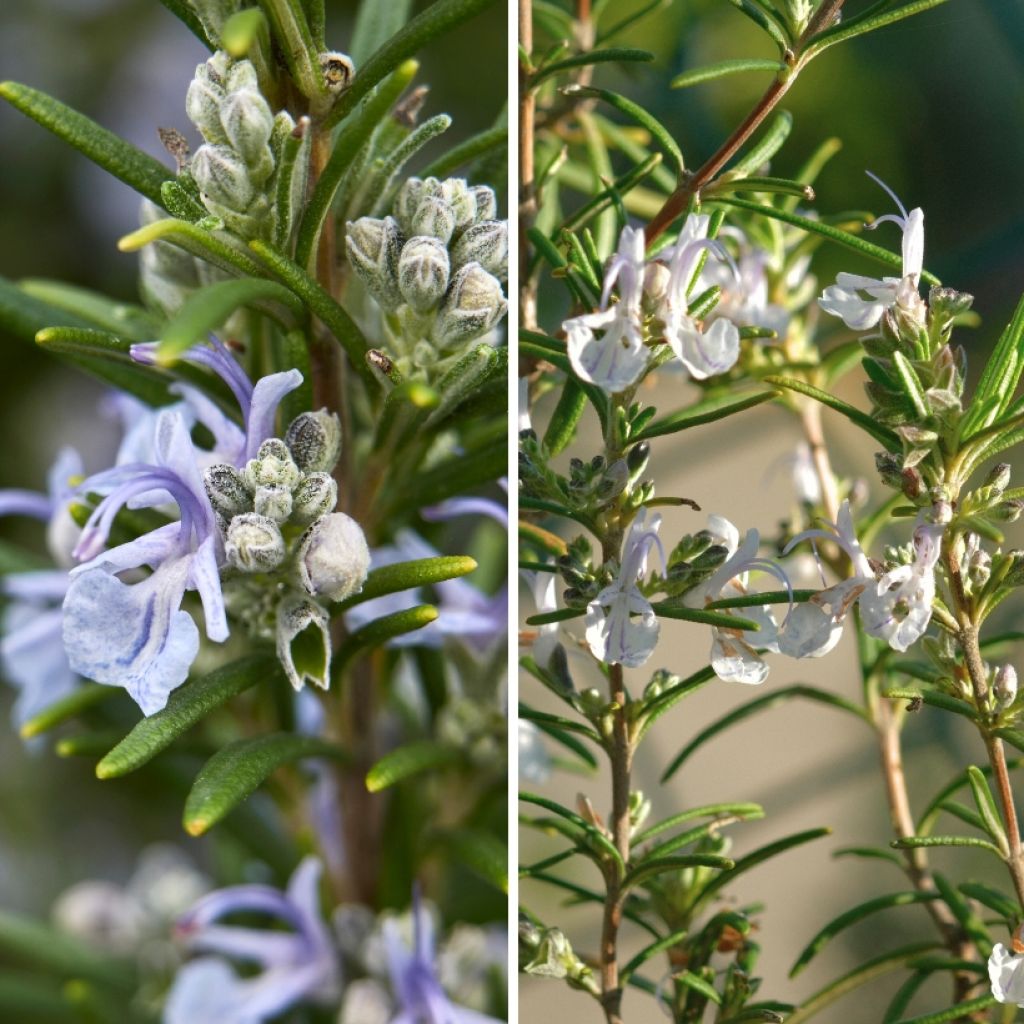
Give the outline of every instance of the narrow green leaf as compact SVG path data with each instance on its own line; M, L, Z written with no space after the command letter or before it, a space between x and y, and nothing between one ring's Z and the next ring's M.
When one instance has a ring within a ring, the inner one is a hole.
M389 753L375 763L366 775L366 787L371 792L379 792L409 778L431 771L452 767L461 760L458 750L449 745L432 740L422 740L404 744Z
M89 757L100 758L120 739L121 735L120 731L108 730L78 732L61 738L54 743L54 751L58 757L64 758L75 757Z
M291 241L297 227L299 215L305 207L313 133L309 117L303 117L281 142L277 162L274 190L275 223L274 228L274 250L258 242L271 252L290 251ZM241 13L258 9L249 8Z
M792 115L787 111L779 111L775 115L764 132L753 146L736 161L732 168L733 173L746 174L754 174L773 158L782 147L792 130Z
M1007 407L1024 368L1024 295L1016 307L1011 321L1003 331L986 363L960 427L961 437L969 439L992 424ZM1012 367L1011 375L1007 378L1006 371L1007 367Z
M787 66L780 61L764 59L731 59L692 69L676 76L670 81L670 88L684 88L733 74L749 72L771 72L778 75L788 70Z
M89 682L82 684L65 697L51 704L31 717L22 724L19 731L23 738L28 739L42 734L71 719L76 717L94 706L114 696L119 692L118 688Z
M974 707L966 702L935 689L923 688L889 688L882 692L881 696L891 699L901 699L911 701L921 700L925 703L962 716L976 722L979 720L978 713Z
M993 796L983 773L975 765L967 766L968 781L986 832L1005 855L1009 855L1009 845L1000 815Z
M387 154L373 172L377 182L366 201L368 205L373 205L375 215L383 215L390 205L389 200L395 180L401 170L417 153L434 139L444 134L452 124L452 118L446 114L439 114L426 120L414 128L404 140Z
M674 981L697 992L703 997L716 1005L721 1005L723 999L710 983L687 969L683 971L672 975Z
M400 591L431 585L464 576L476 570L478 563L470 556L437 556L386 565L371 570L360 592L332 606L331 613L335 615L363 602Z
M620 854L609 838L596 826L569 809L554 801L530 792L520 792L519 801L541 807L557 815L585 834L594 848L602 852L606 858L615 862L621 870L625 872L625 865Z
M443 155L425 167L421 173L422 177L434 176L442 179L450 175L459 168L483 157L492 156L508 146L508 128L503 125L494 128L487 129L454 146Z
M172 691L165 708L151 716L140 720L128 735L101 760L95 770L101 780L129 774L149 761L198 722L228 700L263 680L276 685L284 680L276 659L263 655L252 655L229 664Z
M892 841L891 845L897 849L929 848L934 847L976 847L986 849L1002 859L1000 851L990 842L975 837L947 835L945 836L923 836L909 837Z
M919 943L886 953L863 964L823 988L809 998L790 1015L786 1017L786 1024L805 1024L821 1011L846 994L884 975L903 968L912 960L923 953L939 948L933 943Z
M696 692L716 677L712 666L707 666L696 673L665 688L661 693L645 702L642 721L639 732L641 737L651 728L656 721L682 700Z
M504 894L508 894L508 851L505 843L489 833L465 827L435 831L428 836L425 842L428 850L437 850L445 854L447 862L467 866Z
M572 441L576 434L577 426L587 404L587 395L575 378L568 378L544 435L543 444L551 457L560 454Z
M566 94L576 96L591 96L599 98L624 114L649 132L654 140L665 152L676 174L682 174L685 170L685 162L682 152L670 132L642 106L624 96L609 90L575 85L565 88Z
M999 1004L993 996L989 995L962 1002L955 1006L940 1012L931 1013L898 1022L898 1024L947 1024L969 1018L974 1012L984 1010Z
M271 34L278 44L277 51L283 58L296 84L302 93L313 102L314 109L321 112L328 106L330 98L319 61L318 47L314 39L304 10L299 0L257 0L271 27Z
M735 394L704 400L653 422L633 438L634 441L648 440L652 438L678 432L721 419L754 407L779 396L780 392L773 390L769 390L737 395Z
M359 74L365 61L399 31L408 20L412 7L412 0L390 0L386 3L382 3L378 0L362 0L359 5L349 47L349 51Z
M661 874L680 871L690 867L709 867L729 871L735 867L735 862L729 858L710 854L692 854L685 855L658 857L645 861L629 870L622 881L623 891L639 886Z
M762 606L766 604L796 603L805 603L820 592L808 589L801 589L790 591L770 591L747 594L739 597L720 599L709 603L705 606L707 610L712 611L724 609Z
M849 847L836 850L831 855L836 858L848 856L854 856L859 858L883 860L891 863L902 870L905 866L903 861L895 854L889 851L873 847Z
M50 326L65 326L87 328L93 325L80 315L72 313L28 293L6 279L0 276L0 325L13 335L32 343L39 331Z
M432 467L418 474L415 481L393 481L388 500L380 515L383 520L404 510L438 503L448 498L470 492L495 481L507 471L507 448L505 439L501 438L474 451L444 459ZM397 494L395 488L402 488Z
M931 414L924 392L924 388L913 367L907 358L898 350L894 350L892 357L893 364L898 374L905 393L910 399L918 416L922 420L927 420Z
M756 819L764 816L764 810L760 805L752 803L719 803L691 809L674 815L644 830L631 839L631 845L636 846L648 841L681 824L699 817L731 817Z
M736 8L768 34L778 46L781 54L792 47L792 41L785 27L775 16L771 16L759 5L749 0L728 0Z
M356 372L369 381L376 380L365 361L369 346L359 327L343 307L316 281L307 274L299 264L261 242L253 241L249 247L286 287L290 289L327 328L340 343Z
M159 323L148 311L139 306L123 303L88 289L45 279L26 279L19 282L18 288L27 295L38 299L52 306L90 322L94 326L122 337L141 342L153 339L158 333Z
M308 268L317 246L323 225L329 215L340 183L365 144L415 76L419 66L416 61L407 60L396 69L377 91L366 99L341 135L315 185L299 225L296 242L295 261L300 268ZM335 111L356 91L363 80L364 71L356 75L353 83L336 106Z
M861 19L853 18L817 35L807 49L808 57L816 56L832 45L896 22L942 4L947 0L915 0L894 10Z
M1022 917L1022 910L1015 900L996 889L982 883L974 882L964 882L957 887L966 896L982 904L1003 917L1011 929L1019 923Z
M658 954L669 949L683 942L690 937L691 928L687 927L671 933L659 939L640 950L634 957L623 966L619 974L620 984L626 984L634 973L647 961Z
M337 653L332 670L332 678L339 681L344 670L356 655L366 650L382 646L389 640L423 628L437 619L439 613L437 608L428 604L421 604L412 608L386 615L367 624L348 636Z
M317 737L287 733L272 733L238 740L222 748L205 763L198 774L185 803L183 822L184 829L194 836L202 835L219 822L251 794L276 770L286 764L312 757L347 760L347 753L335 744Z
M221 48L236 59L246 58L253 46L262 35L269 32L269 25L265 14L256 6L237 11L225 21L221 31Z
M527 88L535 89L546 79L561 72L605 62L648 62L654 60L654 54L648 51L634 48L610 48L602 50L592 50L546 65L534 73Z
M434 39L466 22L493 4L496 0L436 0L432 4L397 31L389 36L359 68L351 86L340 98L326 119L326 127L331 128L352 112L358 102L404 61L419 51Z
M7 81L0 84L0 96L22 112L81 152L91 160L155 203L162 206L161 186L165 181L173 180L174 175L163 164L82 114L40 91L18 83Z
M833 693L804 685L795 685L771 692L742 705L707 726L674 757L661 776L661 783L667 782L694 753L721 732L763 710L767 710L792 699L805 699L844 711L870 724L868 713L861 707Z
M809 185L790 179L767 176L746 175L739 177L726 177L715 184L714 188L706 190L704 194L709 200L712 196L741 192L767 193L800 197L807 201L812 201L815 197L814 191Z
M261 266L252 258L244 244L227 234L211 232L197 225L178 218L168 218L153 222L125 236L118 241L118 249L123 252L135 252L147 245L159 241L165 241L232 273L237 273L259 278L263 273Z
M864 430L889 451L894 453L902 451L902 442L895 432L880 424L869 414L824 391L802 381L790 378L775 376L765 377L765 382L770 384L806 395L833 409Z
M209 333L223 324L237 309L258 303L269 302L281 303L297 315L302 315L303 305L292 291L275 282L257 278L248 278L214 283L191 295L164 330L156 355L158 361L164 365L171 364L197 342L205 340Z
M641 159L636 166L612 182L610 186L594 194L562 222L560 230L577 230L602 213L611 206L629 195L631 191L650 175L656 175L657 170L664 170L662 154L654 153ZM669 181L675 180L669 171Z
M652 606L656 614L661 617L704 624L724 628L737 629L756 632L760 627L757 622L737 616L698 609L693 609L678 605L663 602L654 602Z
M847 928L878 912L896 907L931 901L940 898L936 892L924 893L916 891L889 894L874 898L850 909L832 920L821 929L801 952L789 973L789 977L793 978L802 971L830 940Z

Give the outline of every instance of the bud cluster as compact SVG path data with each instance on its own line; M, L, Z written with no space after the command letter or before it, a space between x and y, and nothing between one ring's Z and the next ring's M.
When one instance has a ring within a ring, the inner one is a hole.
M273 226L274 210L271 195L277 160L275 153L283 141L296 128L293 119L284 110L275 116L259 89L255 67L249 60L234 61L225 53L219 50L206 63L199 65L186 97L186 112L206 141L191 158L189 170L197 185L204 206L230 230L244 238L267 238Z
M469 186L464 179L409 178L399 189L391 215L382 219L365 217L347 224L346 246L350 263L406 343L402 369L405 373L415 368L427 369L436 365L439 358L458 352L470 341L490 331L500 320L508 307L501 282L507 277L508 247L507 221L496 219L497 209L494 191L486 186Z
M344 599L360 590L368 572L370 556L363 530L350 516L334 511L338 488L331 474L341 452L341 428L337 416L323 411L303 413L290 424L283 439L269 438L241 469L225 463L211 466L204 471L204 484L220 525L227 567L234 572L236 603L254 634L276 639L279 657L294 687L300 687L308 679L326 688L330 661L329 615L323 604Z

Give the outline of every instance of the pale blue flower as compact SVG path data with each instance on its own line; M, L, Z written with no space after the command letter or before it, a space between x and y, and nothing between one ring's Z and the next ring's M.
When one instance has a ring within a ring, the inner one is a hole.
M196 459L196 454L184 419L174 411L163 411L156 422L156 465L128 464L93 476L84 486L110 490L96 508L84 529L75 555L89 561L75 569L64 607L64 639L72 669L99 683L125 687L148 716L164 707L170 692L184 681L200 645L196 623L180 606L186 590L197 590L203 603L207 637L219 643L229 636L219 574L224 546ZM181 519L107 551L102 550L118 511L135 497L166 491L178 505ZM151 575L133 585L124 582L115 574L144 566L154 569Z
M499 1024L497 1019L470 1009L453 1005L438 979L436 964L436 939L432 920L420 901L418 891L413 892L413 945L409 947L403 937L400 925L395 919L386 920L381 928L387 968L398 1010L389 1024Z
M239 885L212 892L201 899L178 921L178 931L191 951L215 955L196 958L178 972L164 1007L163 1024L264 1024L298 1003L332 1004L341 996L338 957L321 916L319 896L320 861L307 856L297 868L284 892L262 884ZM227 914L254 913L267 914L290 928L286 931L219 923ZM224 957L259 967L257 974L241 977Z

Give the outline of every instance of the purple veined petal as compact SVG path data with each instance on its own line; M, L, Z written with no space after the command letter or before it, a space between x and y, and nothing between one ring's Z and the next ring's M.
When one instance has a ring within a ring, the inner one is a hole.
M594 384L610 394L622 392L639 380L649 364L649 352L643 344L639 325L619 303L606 312L585 315L566 321L563 325L567 335L567 350L573 370L582 380ZM604 330L603 336L599 338L594 333L594 327Z
M508 511L506 506L489 499L478 497L459 497L446 500L436 505L421 509L420 514L425 520L433 522L449 520L460 516L477 515L487 516L507 529L508 523Z
M311 856L306 856L290 878L286 892L288 898L297 910L301 918L299 928L306 941L322 949L331 949L331 942L322 918L319 884L322 873L322 865L318 858Z
M296 933L227 925L208 925L186 936L187 948L198 953L213 953L226 957L257 964L265 968L301 962L309 952L309 945Z
M224 461L236 466L242 465L244 461L245 443L245 434L238 424L225 414L215 402L196 388L180 383L172 386L170 390L182 396L185 403L195 415L195 419L209 429L214 438L213 452Z
M3 637L0 641L0 664L4 677L20 689L11 714L18 727L46 707L72 692L77 685L77 677L70 667L62 640L62 612L59 607L45 611L21 605L6 608L3 618ZM21 616L14 614L19 611L27 614Z
M212 957L195 960L185 965L178 971L164 1007L162 1019L163 1024L262 1024L261 1019L239 1008L245 997L245 982L222 960Z
M240 1008L254 1019L261 1022L275 1019L285 1010L301 1001L321 1002L335 999L339 994L339 984L334 966L319 959L311 962L271 969L251 979L245 979ZM329 977L328 972L333 969L335 973Z
M638 308L642 297L642 285L644 277L646 240L643 229L626 226L621 231L617 249L608 262L604 276L601 300L601 308L606 310L613 286L618 282L622 302L630 308Z
M190 562L189 587L198 591L203 606L206 634L209 639L218 643L227 640L229 631L218 566L217 547L220 542L218 535L214 534L202 542L192 556Z
M246 460L255 457L262 442L275 435L274 424L278 406L285 395L293 391L301 385L303 380L302 375L296 368L261 378L253 389L251 406L246 419Z
M759 685L765 681L769 673L768 665L760 655L745 641L714 627L710 661L712 667L718 677L727 682L735 682L747 685Z
M0 493L0 516L20 515L44 521L49 520L54 510L52 499L47 495L25 489L2 489Z
M911 277L916 281L922 272L923 268L924 236L924 216L922 208L915 208L907 216L903 231L902 244L902 269L904 277Z
M204 896L179 918L177 926L186 936L208 926L225 915L240 912L252 912L265 913L279 918L297 929L301 927L302 918L284 893L268 885L254 884L243 884L212 891Z
M188 613L179 609L188 579L189 561L188 557L166 561L144 581L129 586L101 567L73 576L64 605L64 642L71 668L79 674L103 684L124 687L147 716L163 708L171 691L184 682L199 648L198 629Z
M155 442L158 464L168 470L181 481L190 496L194 505L206 505L212 523L213 514L208 502L195 448L185 419L178 412L164 411L157 417ZM180 487L171 491L178 503L183 506L184 488ZM183 520L187 511L195 511L181 507Z
M124 544L101 552L90 561L74 567L70 572L71 578L101 566L106 566L108 571L115 573L144 566L155 568L168 559L181 553L182 546L179 523L171 522Z
M838 285L827 287L817 302L822 310L843 320L844 324L852 330L861 331L870 329L877 325L888 305L895 301L895 290L893 290L892 302L862 299L856 291L847 290Z

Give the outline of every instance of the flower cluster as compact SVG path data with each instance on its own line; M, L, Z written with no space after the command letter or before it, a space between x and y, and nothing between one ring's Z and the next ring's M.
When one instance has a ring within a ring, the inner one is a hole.
M726 372L734 366L739 356L739 330L731 320L721 315L702 323L690 302L705 258L709 254L737 271L722 243L708 237L710 217L692 213L686 220L674 245L661 252L655 261L645 262L644 231L626 226L621 233L618 249L606 267L599 310L564 321L569 359L577 376L611 394L623 392L637 383L654 363L656 347L664 342L693 378L700 380ZM611 302L613 288L618 288L618 301Z
M395 198L392 215L380 218L363 217L347 225L346 248L351 265L386 315L398 349L395 362L402 375L438 379L452 358L462 355L467 343L493 330L508 309L501 282L507 277L508 248L507 221L498 220L495 193L487 186L470 186L462 179L410 178L403 183Z

